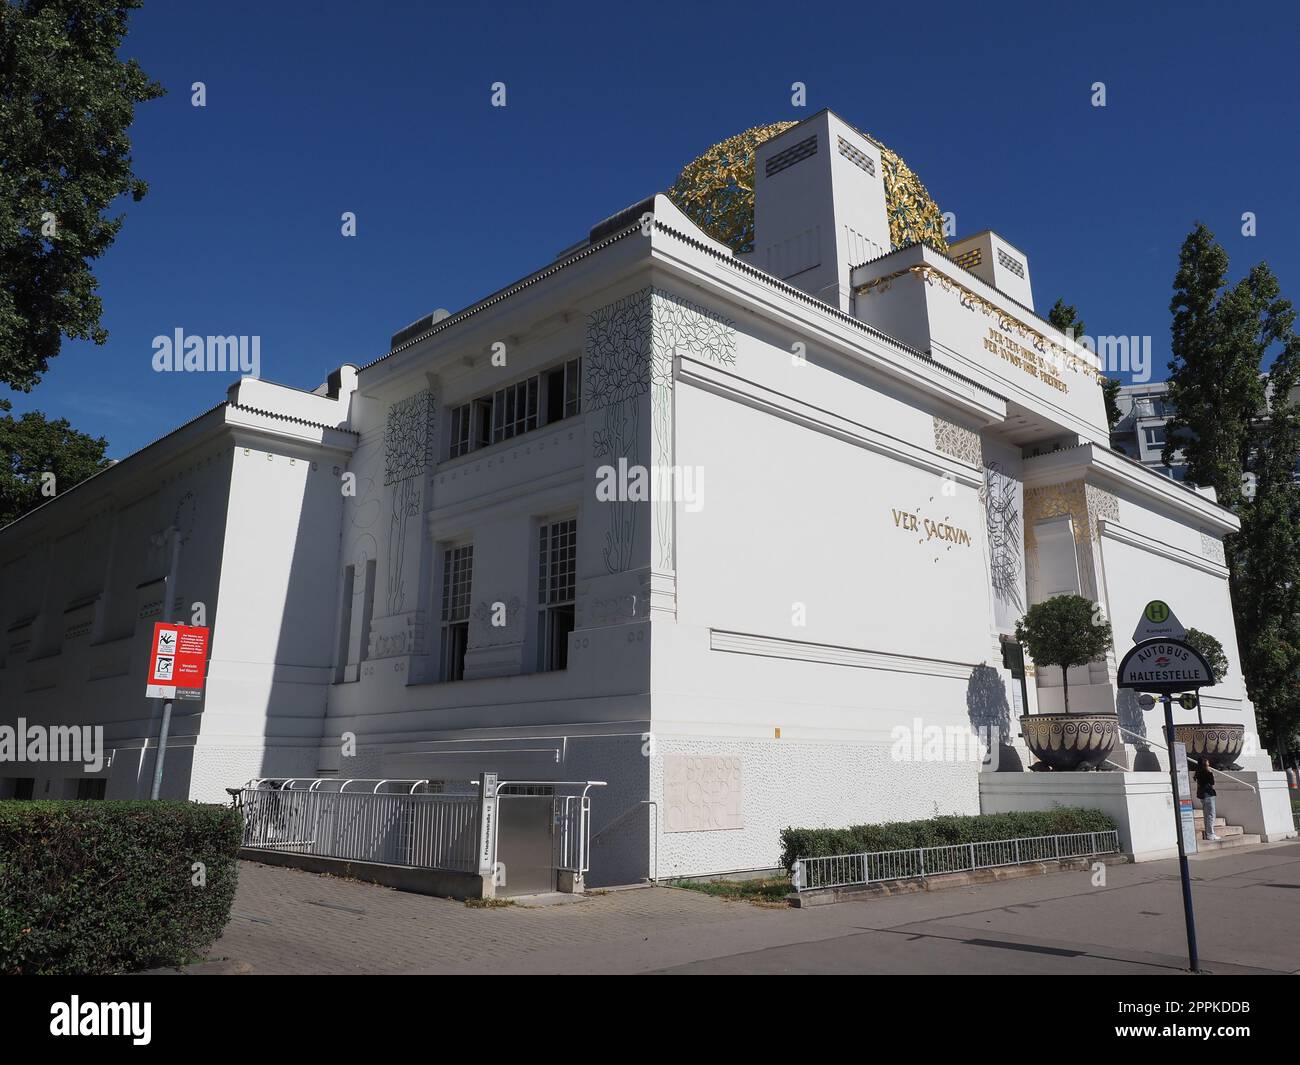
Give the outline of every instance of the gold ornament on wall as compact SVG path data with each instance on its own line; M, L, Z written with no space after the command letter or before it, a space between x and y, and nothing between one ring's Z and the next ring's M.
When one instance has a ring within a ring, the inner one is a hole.
M754 195L756 150L762 143L797 124L791 120L751 128L715 144L686 166L668 191L669 198L706 233L738 253L754 250ZM895 249L919 241L946 253L949 246L943 234L943 215L916 174L891 150L872 138L881 155L891 242Z

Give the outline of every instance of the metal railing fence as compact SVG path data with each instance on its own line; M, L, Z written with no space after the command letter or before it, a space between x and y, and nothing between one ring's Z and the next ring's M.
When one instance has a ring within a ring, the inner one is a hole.
M920 848L799 859L795 864L795 885L798 890L860 885L1021 864L1030 862L1118 853L1119 847L1117 830L1019 838Z
M238 790L238 801L244 812L243 846L343 859L468 872L477 872L478 800L476 796L364 791L336 791L251 787Z

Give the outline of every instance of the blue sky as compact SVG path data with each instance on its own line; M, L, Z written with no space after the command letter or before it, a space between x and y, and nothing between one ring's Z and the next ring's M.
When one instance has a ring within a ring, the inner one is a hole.
M139 108L132 133L136 169L151 191L128 215L117 243L96 266L110 339L102 346L70 341L31 394L6 393L17 411L40 409L110 441L109 455L121 458L222 399L231 376L153 372L151 338L172 332L261 335L263 378L312 389L340 362L365 363L386 351L390 333L436 307L459 308L546 263L603 217L671 183L680 167L713 142L757 123L805 117L827 106L903 155L964 235L991 227L1029 254L1036 302L1043 314L1059 294L1078 306L1091 334L1152 335L1157 379L1167 375L1170 288L1179 244L1197 218L1209 224L1229 252L1234 276L1267 259L1290 297L1300 304L1300 243L1295 211L1300 155L1295 5L1180 4L1165 15L1127 3L874 5L810 6L786 3L613 5L479 4L448 11L426 3L146 1L124 46L169 93ZM791 82L807 84L807 109L791 106ZM491 83L507 84L507 107L490 107ZM342 212L357 213L358 236L340 235ZM193 81L207 85L207 107L190 106ZM1241 235L1242 212L1257 214L1258 236ZM1107 107L1091 106L1093 82L1106 83Z

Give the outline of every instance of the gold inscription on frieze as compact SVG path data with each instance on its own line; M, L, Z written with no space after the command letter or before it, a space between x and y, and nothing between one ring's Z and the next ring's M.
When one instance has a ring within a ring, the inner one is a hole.
M972 546L970 534L965 530L951 524L945 518L941 520L923 517L919 513L902 510L891 509L896 527L902 531L923 533L925 538L917 542L927 542L933 540L940 540L967 547Z
M1046 357L1031 349L1017 343L1010 337L996 328L990 327L983 343L985 349L1062 393L1068 392L1068 385L1056 375L1054 366Z

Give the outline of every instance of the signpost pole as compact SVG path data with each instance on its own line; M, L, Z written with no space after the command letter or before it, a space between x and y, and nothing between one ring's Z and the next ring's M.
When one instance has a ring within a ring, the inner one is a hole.
M1194 972L1200 972L1188 863L1183 838L1180 796L1178 784L1178 767L1176 763L1175 746L1173 742L1174 730L1172 711L1172 699L1170 693L1162 693L1161 700L1163 705L1170 760L1169 767L1173 797L1173 811L1175 819L1175 832L1178 846L1183 902L1190 969Z
M169 697L164 701L158 746L155 762L155 769L150 798L156 801L159 797L164 768L165 754L173 702ZM164 620L169 620L173 607L173 602L177 589L177 580L179 563L180 541L179 531L173 526L169 530L172 543L172 549L169 573L165 587L163 610Z

